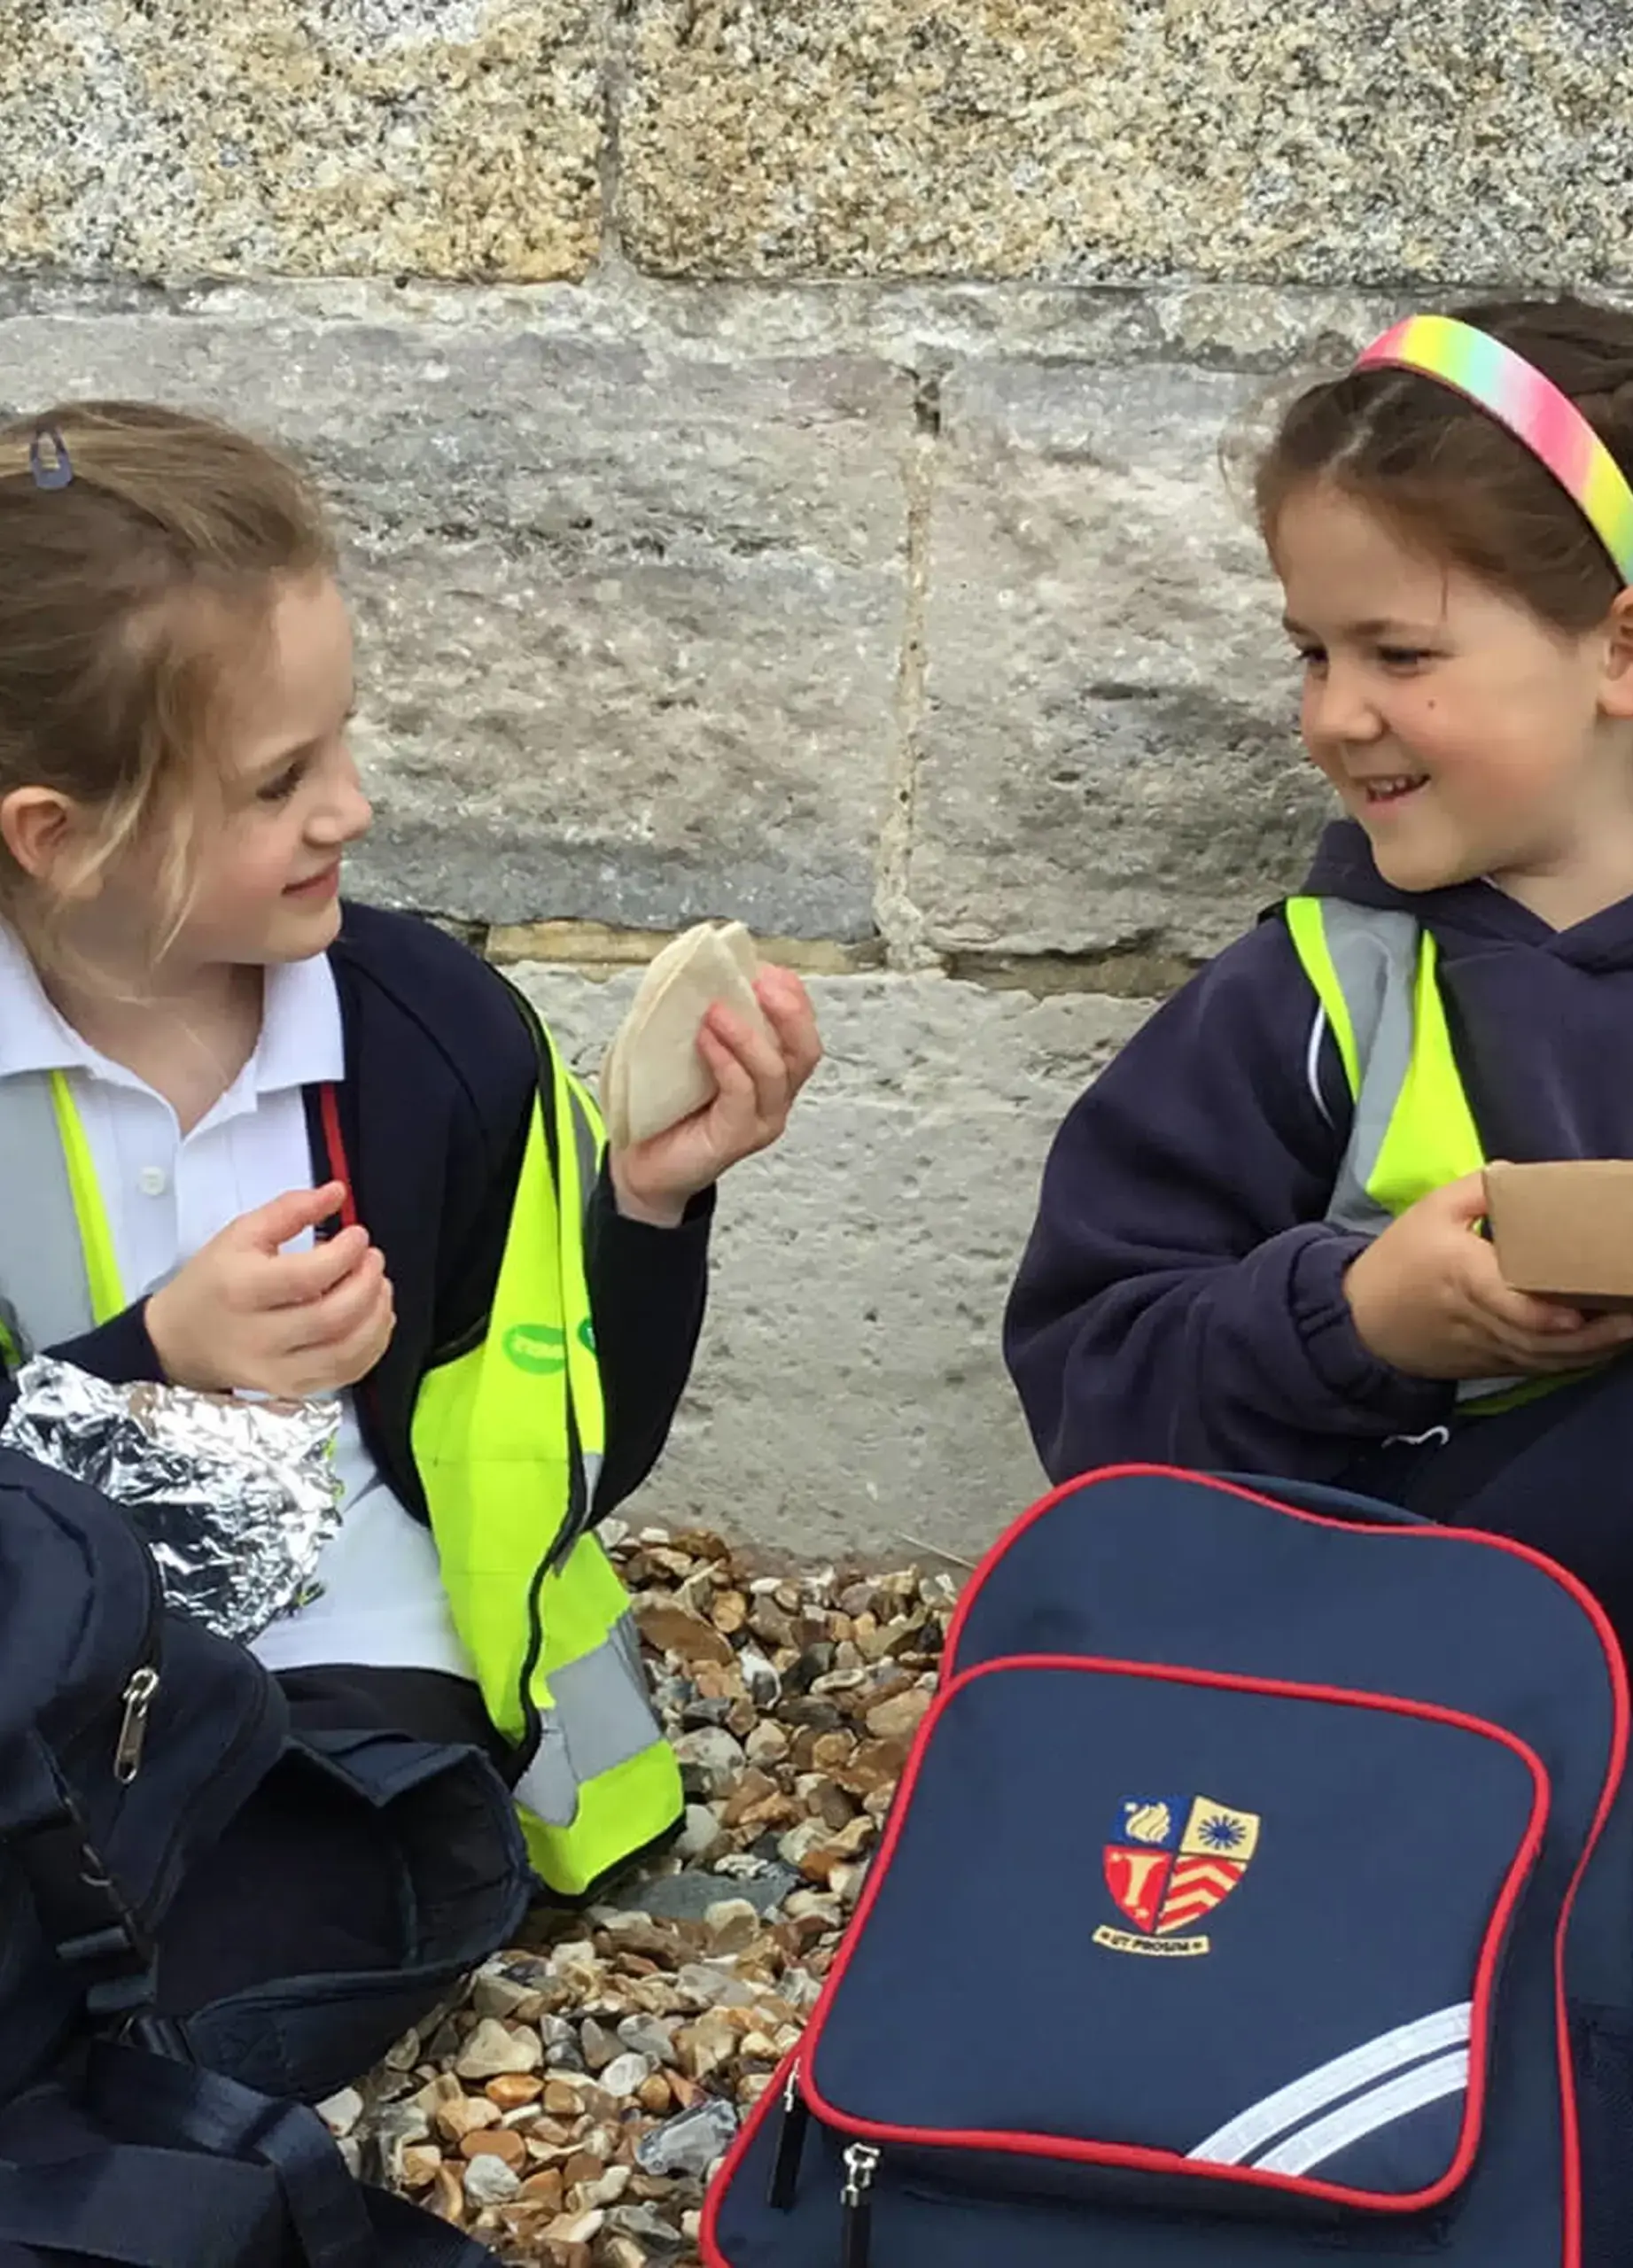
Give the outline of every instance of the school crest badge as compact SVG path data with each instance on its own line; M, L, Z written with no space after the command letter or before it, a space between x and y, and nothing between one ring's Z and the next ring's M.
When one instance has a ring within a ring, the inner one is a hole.
M1123 1801L1103 1853L1105 1882L1118 1907L1135 1925L1134 1933L1104 1924L1094 1930L1094 1943L1118 1952L1157 1957L1194 1957L1209 1953L1211 1940L1205 1935L1186 1934L1234 1891L1253 1860L1260 1836L1261 1815L1225 1806L1203 1797L1131 1798Z

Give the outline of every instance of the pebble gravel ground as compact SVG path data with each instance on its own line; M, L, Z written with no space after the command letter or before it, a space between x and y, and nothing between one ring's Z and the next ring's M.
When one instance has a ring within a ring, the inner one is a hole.
M399 2189L486 2241L503 2261L540 2268L695 2268L704 2186L813 2007L865 1873L913 1735L927 1710L958 1583L949 1573L755 1572L718 1536L607 1524L603 1533L631 1593L661 1713L681 1762L688 1802L683 1833L663 1859L580 1914L535 1908L518 1941L478 1971L458 2002L399 2042L378 2070L321 2107L355 2171Z

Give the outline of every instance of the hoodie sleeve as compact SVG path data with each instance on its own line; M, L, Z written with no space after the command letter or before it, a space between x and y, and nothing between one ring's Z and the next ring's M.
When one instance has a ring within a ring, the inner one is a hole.
M1404 1376L1372 1358L1354 1329L1341 1279L1365 1239L1328 1228L1323 1220L1348 1133L1349 1102L1336 1052L1282 922L1270 920L1226 951L1158 1013L1072 1108L1055 1141L1044 1176L1039 1211L1006 1313L1005 1354L1043 1464L1056 1482L1098 1465L1136 1460L1320 1480L1334 1478L1368 1442L1434 1425L1451 1407L1451 1387Z
M604 1518L644 1482L662 1452L690 1372L706 1303L710 1231L716 1198L712 1188L691 1201L680 1225L659 1229L620 1216L604 1163L587 1222L587 1274L606 1406L606 1453L594 1506L596 1518Z
M164 1380L164 1370L146 1329L147 1300L143 1299L80 1337L58 1343L44 1350L49 1356L72 1364L113 1385Z

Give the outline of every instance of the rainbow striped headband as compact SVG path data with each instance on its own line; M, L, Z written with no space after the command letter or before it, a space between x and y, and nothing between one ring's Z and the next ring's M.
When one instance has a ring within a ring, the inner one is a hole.
M1384 334L1360 354L1356 369L1393 367L1430 377L1465 396L1516 437L1538 458L1583 513L1626 586L1633 586L1633 488L1603 441L1568 398L1528 361L1494 337L1450 317L1430 315L1410 317Z

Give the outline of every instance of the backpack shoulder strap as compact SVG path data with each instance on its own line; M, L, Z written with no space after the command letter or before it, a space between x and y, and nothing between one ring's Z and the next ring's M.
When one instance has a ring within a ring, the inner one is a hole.
M76 2162L87 2179L43 2184L35 2167L0 2168L0 2235L104 2256L128 2268L177 2268L180 2262L231 2262L237 2268L497 2268L490 2250L416 2209L380 2201L355 2182L318 2114L302 2103L267 2096L219 2074L138 2048L100 2042L91 2050L85 2104L97 2124L119 2138Z
M92 2258L128 2268L181 2268L181 2263L231 2263L233 2268L291 2268L290 2235L284 2185L271 2166L147 2146L111 2143L42 2165L0 2162L0 2243L28 2245L51 2255ZM362 2217L363 2252L354 2255L360 2268L495 2268L494 2255L476 2241L404 2199L374 2188L357 2188L354 2203ZM303 2246L300 2268L329 2267L339 2256Z
M106 2145L51 2162L51 2166L0 2162L0 2243L31 2247L29 2256L73 2257L121 2264L121 2268L175 2268L180 2262L206 2260L277 2268L283 2218L275 2180L266 2168L220 2161L204 2162L186 2152Z

